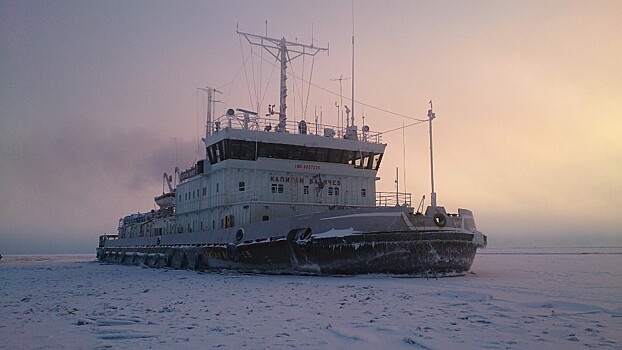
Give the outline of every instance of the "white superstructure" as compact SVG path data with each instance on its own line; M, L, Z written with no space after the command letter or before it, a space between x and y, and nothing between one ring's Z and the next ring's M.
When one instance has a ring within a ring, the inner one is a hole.
M211 130L211 135L205 139L206 159L200 161L192 168L181 173L181 180L176 189L176 215L179 233L219 229L282 217L323 211L332 206L355 207L372 207L376 205L376 176L386 145L379 142L379 135L366 132L363 139L354 134L338 133L341 137L337 138L333 128L308 124L304 121L292 124L297 133L274 131L256 115L245 111L235 113L230 109L228 114L216 120L214 125L221 125ZM314 134L308 131L317 129L324 131L327 136Z

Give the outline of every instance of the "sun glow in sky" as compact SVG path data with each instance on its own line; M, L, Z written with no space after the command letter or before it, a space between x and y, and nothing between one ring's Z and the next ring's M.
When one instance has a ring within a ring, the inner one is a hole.
M115 232L118 217L153 208L152 198L161 192L161 174L177 165L188 168L197 157L197 139L202 136L202 95L197 95L197 87L221 87L221 112L230 107L257 109L249 97L254 69L257 84L268 91L258 110L265 113L268 104L278 104L278 70L273 72L268 55L244 45L235 30L265 35L267 22L268 35L331 48L329 54L319 53L313 63L313 83L338 94L337 76L351 77L352 2L348 1L138 1L74 2L4 1L0 3L0 203L0 253L94 252L98 234ZM356 40L356 101L416 118L425 118L430 98L434 101L435 180L439 203L454 213L459 206L474 210L479 229L490 236L491 245L622 245L622 132L622 5L620 1L354 1L354 24ZM399 167L402 189L413 193L413 202L430 193L427 127L426 123L382 136L388 147L379 176L378 190L394 191L395 167ZM321 111L324 123L336 124L335 95L312 87L305 115L301 81L290 87L289 113L291 119L313 119L314 110ZM355 114L375 131L391 130L412 121L356 103ZM296 75L310 76L312 62L308 59L293 66ZM345 104L349 104L350 80L343 84Z

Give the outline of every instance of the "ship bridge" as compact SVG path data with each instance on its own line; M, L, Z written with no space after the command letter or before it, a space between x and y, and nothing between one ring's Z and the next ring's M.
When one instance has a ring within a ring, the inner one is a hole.
M255 161L259 158L263 158L330 163L337 164L348 164L358 168L378 170L386 144L380 143L381 137L380 133L371 133L367 127L363 127L363 131L360 139L355 126L340 129L335 127L316 124L309 124L304 121L287 123L297 125L298 133L271 131L270 122L264 120L261 128L258 117L252 128L246 122L239 125L232 123L229 117L228 126L222 129L218 126L205 141L207 159L212 166L227 159L250 160ZM220 125L218 120L215 125ZM322 134L317 132L322 129ZM315 133L311 132L315 128Z
M273 120L258 117L256 113L240 109L236 114L230 109L227 114L213 121L205 139L206 156L191 168L181 173L180 180L176 193L176 210L179 232L203 231L230 227L287 216L323 211L333 207L372 207L376 205L376 176L387 144L382 143L380 133L371 132L365 125L359 133L355 125L342 128L303 121L288 121L288 129L296 132L276 131L271 127Z

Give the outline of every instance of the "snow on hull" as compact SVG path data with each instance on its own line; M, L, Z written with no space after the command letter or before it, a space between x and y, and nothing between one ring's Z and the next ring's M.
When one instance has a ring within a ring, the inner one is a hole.
M404 274L423 277L434 276L452 276L465 274L471 267L477 250L477 245L471 241L473 235L461 233L421 233L400 232L396 233L374 233L331 238L316 239L296 242L294 250L297 261L302 265L317 265L320 273L327 274L350 275L375 273L398 274Z
M351 275L384 273L428 277L464 275L472 266L477 247L472 234L457 232L394 232L355 234L329 236L325 235L313 236L308 229L291 230L288 236L251 242L222 244L173 246L129 247L99 248L97 256L99 261L110 263L144 265L151 267L170 267L178 269L209 270L229 269L238 271L274 274L308 274Z

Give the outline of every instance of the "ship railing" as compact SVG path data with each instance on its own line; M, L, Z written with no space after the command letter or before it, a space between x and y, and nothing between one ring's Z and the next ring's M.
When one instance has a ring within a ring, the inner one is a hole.
M318 135L335 138L354 139L372 143L382 143L382 133L371 131L365 125L360 128L356 128L344 126L338 126L303 120L288 120L285 124L285 128L289 133ZM279 123L278 114L270 115L264 117L251 113L238 112L233 115L223 115L212 122L211 129L211 133L216 133L226 128L261 131L268 132L275 132Z
M99 237L99 247L101 248L105 246L106 241L110 240L114 240L118 239L118 235L114 234L105 234L100 236Z
M411 206L412 200L412 194L404 192L376 192L376 206Z

